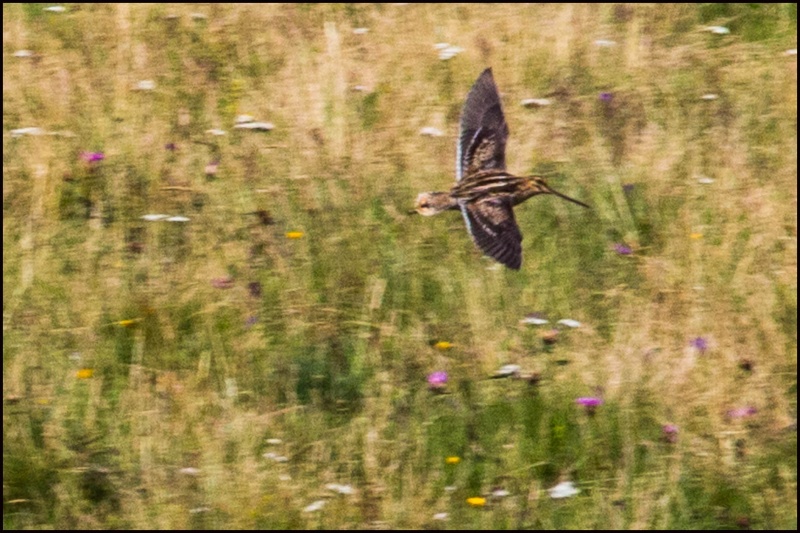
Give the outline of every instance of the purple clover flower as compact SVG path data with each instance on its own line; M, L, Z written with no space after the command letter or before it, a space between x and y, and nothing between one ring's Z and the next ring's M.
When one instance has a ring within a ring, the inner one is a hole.
M690 341L690 346L698 350L701 354L705 352L708 347L708 343L706 339L702 337L696 337Z
M606 103L610 103L613 99L613 93L609 92L601 92L599 95L599 100L602 102Z
M613 246L614 251L619 254L622 255L628 255L632 254L632 249L628 246L622 243L615 243Z

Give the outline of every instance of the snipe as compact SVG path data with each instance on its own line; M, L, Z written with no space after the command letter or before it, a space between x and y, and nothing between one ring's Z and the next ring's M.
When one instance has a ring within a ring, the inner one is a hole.
M457 150L456 185L448 192L421 192L416 199L416 212L428 216L449 210L460 210L475 243L482 252L508 267L518 271L522 262L522 235L514 217L513 206L539 194L552 194L584 207L589 206L554 190L539 176L518 177L506 172L505 147L509 133L491 68L487 68L479 77L469 92L462 112Z

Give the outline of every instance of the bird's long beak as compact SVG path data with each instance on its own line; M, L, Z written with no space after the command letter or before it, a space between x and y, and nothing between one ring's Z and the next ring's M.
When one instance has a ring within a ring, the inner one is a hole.
M408 210L407 213L409 215L414 215L419 213L414 209L410 209L412 210Z
M553 189L548 187L548 192L561 198L586 208L591 208L590 206L580 201L563 194Z

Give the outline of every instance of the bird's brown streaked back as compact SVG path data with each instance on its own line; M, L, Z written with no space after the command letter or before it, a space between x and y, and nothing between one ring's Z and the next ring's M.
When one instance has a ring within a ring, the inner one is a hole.
M479 77L469 92L462 112L457 150L456 175L456 185L448 192L432 192L420 193L417 198L416 211L424 215L433 215L447 210L460 209L472 238L480 250L494 259L512 269L520 269L522 261L522 235L514 217L513 207L533 196L540 194L552 194L584 207L589 206L554 190L540 176L518 177L506 172L505 147L509 132L503 113L499 94L489 67Z

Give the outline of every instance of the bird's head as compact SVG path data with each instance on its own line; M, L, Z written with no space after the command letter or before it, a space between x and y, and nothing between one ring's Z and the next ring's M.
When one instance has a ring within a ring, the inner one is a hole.
M457 204L453 198L447 193L443 192L423 192L418 195L415 204L415 211L420 214L426 216L431 216L446 210L456 208Z

